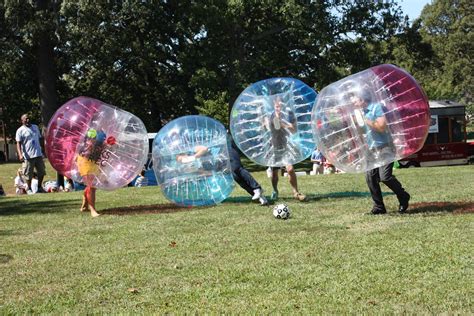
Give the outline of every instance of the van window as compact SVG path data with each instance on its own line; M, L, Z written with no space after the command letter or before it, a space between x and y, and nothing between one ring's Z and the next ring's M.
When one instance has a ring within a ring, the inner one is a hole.
M449 143L449 118L445 117L442 117L438 118L438 123L439 131L437 134L437 142L438 144Z
M453 142L460 142L464 141L464 118L462 117L452 117L451 120L452 141Z

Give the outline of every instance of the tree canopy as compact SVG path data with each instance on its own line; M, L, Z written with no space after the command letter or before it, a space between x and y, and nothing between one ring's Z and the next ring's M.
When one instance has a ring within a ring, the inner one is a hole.
M149 131L157 131L168 121L181 115L201 113L214 117L226 124L230 107L241 91L253 82L276 76L294 77L318 89L347 75L381 63L392 62L412 72L432 97L455 97L472 103L472 11L467 0L436 0L425 8L420 19L410 26L399 5L392 1L365 1L331 0L322 1L268 0L183 1L175 0L145 1L32 0L28 1L0 0L0 95L3 118L8 127L8 134L13 135L22 112L30 111L45 124L56 109L70 98L82 95L96 98L134 113L144 121Z

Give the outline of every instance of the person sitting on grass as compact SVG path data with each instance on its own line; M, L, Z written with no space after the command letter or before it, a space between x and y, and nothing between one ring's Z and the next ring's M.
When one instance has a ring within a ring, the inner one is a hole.
M137 187L141 187L148 186L148 180L145 176L145 170L143 170L140 172L140 176L135 180L135 182L134 186Z
M28 189L28 185L25 180L23 176L23 172L22 168L19 168L17 171L17 175L14 180L15 191L17 195L21 195L26 194Z
M49 193L58 192L59 190L57 182L53 180L49 180L49 181L44 182L43 186L43 190L47 193Z
M64 192L71 192L75 190L74 183L72 179L70 178L66 178L64 190Z

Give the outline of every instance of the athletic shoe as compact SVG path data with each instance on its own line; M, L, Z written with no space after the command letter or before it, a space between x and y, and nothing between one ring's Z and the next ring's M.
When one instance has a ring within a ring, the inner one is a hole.
M253 191L254 193L253 197L252 195L252 200L258 200L261 196L263 192L263 190L259 188L258 188Z
M265 206L269 204L267 199L263 196L262 195L259 199L260 204L263 206Z
M273 200L277 200L278 198L278 192L277 191L273 191L271 195L271 199Z
M385 208L381 209L382 208L374 208L367 214L370 215L379 215L386 214L387 212Z
M404 197L400 200L399 211L399 213L405 213L407 210L409 206L409 201L411 197L407 192Z

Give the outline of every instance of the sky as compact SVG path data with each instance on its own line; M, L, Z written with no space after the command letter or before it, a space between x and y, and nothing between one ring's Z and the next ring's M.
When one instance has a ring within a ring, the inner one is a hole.
M398 0L397 2L401 5L404 15L408 15L409 16L409 20L412 21L418 17L419 17L423 8L426 4L431 4L432 0Z

